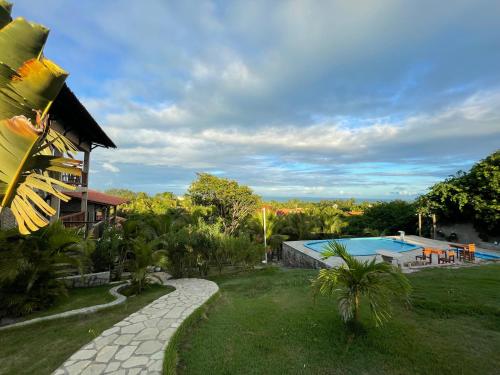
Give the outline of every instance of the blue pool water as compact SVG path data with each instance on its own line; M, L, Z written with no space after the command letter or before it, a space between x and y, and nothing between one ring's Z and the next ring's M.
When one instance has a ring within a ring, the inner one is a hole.
M403 252L412 250L421 249L421 247L397 240L388 238L374 237L370 237L368 238L358 238L340 239L336 240L346 246L349 253L356 256L365 256L376 255L376 250L386 250L394 252ZM321 240L319 241L313 241L305 243L306 247L317 252L321 253L325 250L326 246L330 240Z
M478 258L484 259L487 260L500 260L500 256L494 254L479 252L475 252L475 256Z

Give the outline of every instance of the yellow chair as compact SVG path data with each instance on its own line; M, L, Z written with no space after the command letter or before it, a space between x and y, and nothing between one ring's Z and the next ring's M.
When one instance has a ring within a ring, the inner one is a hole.
M474 243L467 245L465 252L464 250L464 259L466 259L469 261L473 262L475 259L475 252L476 248Z
M424 261L428 260L429 265L431 262L432 264L432 255L433 249L427 248L423 248L422 251L422 255L418 255L415 257L417 261L419 259Z

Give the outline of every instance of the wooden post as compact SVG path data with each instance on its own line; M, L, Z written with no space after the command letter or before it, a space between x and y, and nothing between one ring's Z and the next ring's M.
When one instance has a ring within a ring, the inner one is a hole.
M436 223L436 215L434 214L432 214L433 231L433 239L436 239L437 226Z
M51 216L50 219L50 223L53 223L60 219L60 199L52 195L51 194L50 201L50 206L56 211L55 215Z
M267 263L268 261L267 252L267 247L266 228L266 209L267 208L263 207L263 225L264 243L265 259L264 263L268 264Z
M420 238L422 235L422 214L420 213L418 213L418 231Z
M90 165L90 146L88 151L84 151L84 159L82 171L82 192L81 207L81 211L84 212L84 221L89 222L88 213L88 180ZM89 226L87 222L85 225L85 236L89 231Z
M60 216L60 199L56 197L52 194L50 197L50 206L56 211L55 215L51 216L49 220L51 224L59 220ZM52 172L50 173L51 177L55 178L59 180L61 179L61 173L57 172ZM54 156L63 156L61 152L57 150L53 151Z

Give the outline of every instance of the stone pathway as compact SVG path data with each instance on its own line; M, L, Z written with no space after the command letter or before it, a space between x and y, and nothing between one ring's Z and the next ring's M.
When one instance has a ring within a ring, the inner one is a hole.
M162 374L164 352L167 345L175 331L188 316L218 291L218 286L213 282L201 279L179 279L166 281L165 284L175 287L175 291L159 298L150 304L119 322L71 356L53 375L67 375L80 374L85 375L96 374L117 374L124 375L147 374Z

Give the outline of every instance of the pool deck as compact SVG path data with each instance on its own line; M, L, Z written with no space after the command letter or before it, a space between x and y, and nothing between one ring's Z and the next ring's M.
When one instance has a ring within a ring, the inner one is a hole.
M284 242L284 263L286 266L306 268L328 268L341 265L344 262L338 257L333 257L323 260L321 254L305 246L306 243L311 242L311 240L303 241L290 241ZM448 249L449 242L430 239L413 235L405 235L405 242L422 247L428 247L440 249ZM399 253L401 256L398 263L403 264L415 260L415 256L422 253L421 249L416 249ZM356 256L359 260L369 261L375 258L379 261L383 261L380 255L371 255L369 256ZM500 252L492 250L488 250L476 247L476 252L485 253L500 256ZM387 236L386 238L399 240L400 236ZM433 263L429 266L437 266L437 260L434 256ZM476 258L475 263L480 263L485 261L483 259ZM461 265L461 262L456 261L453 265ZM438 266L450 266L450 264L446 264Z

